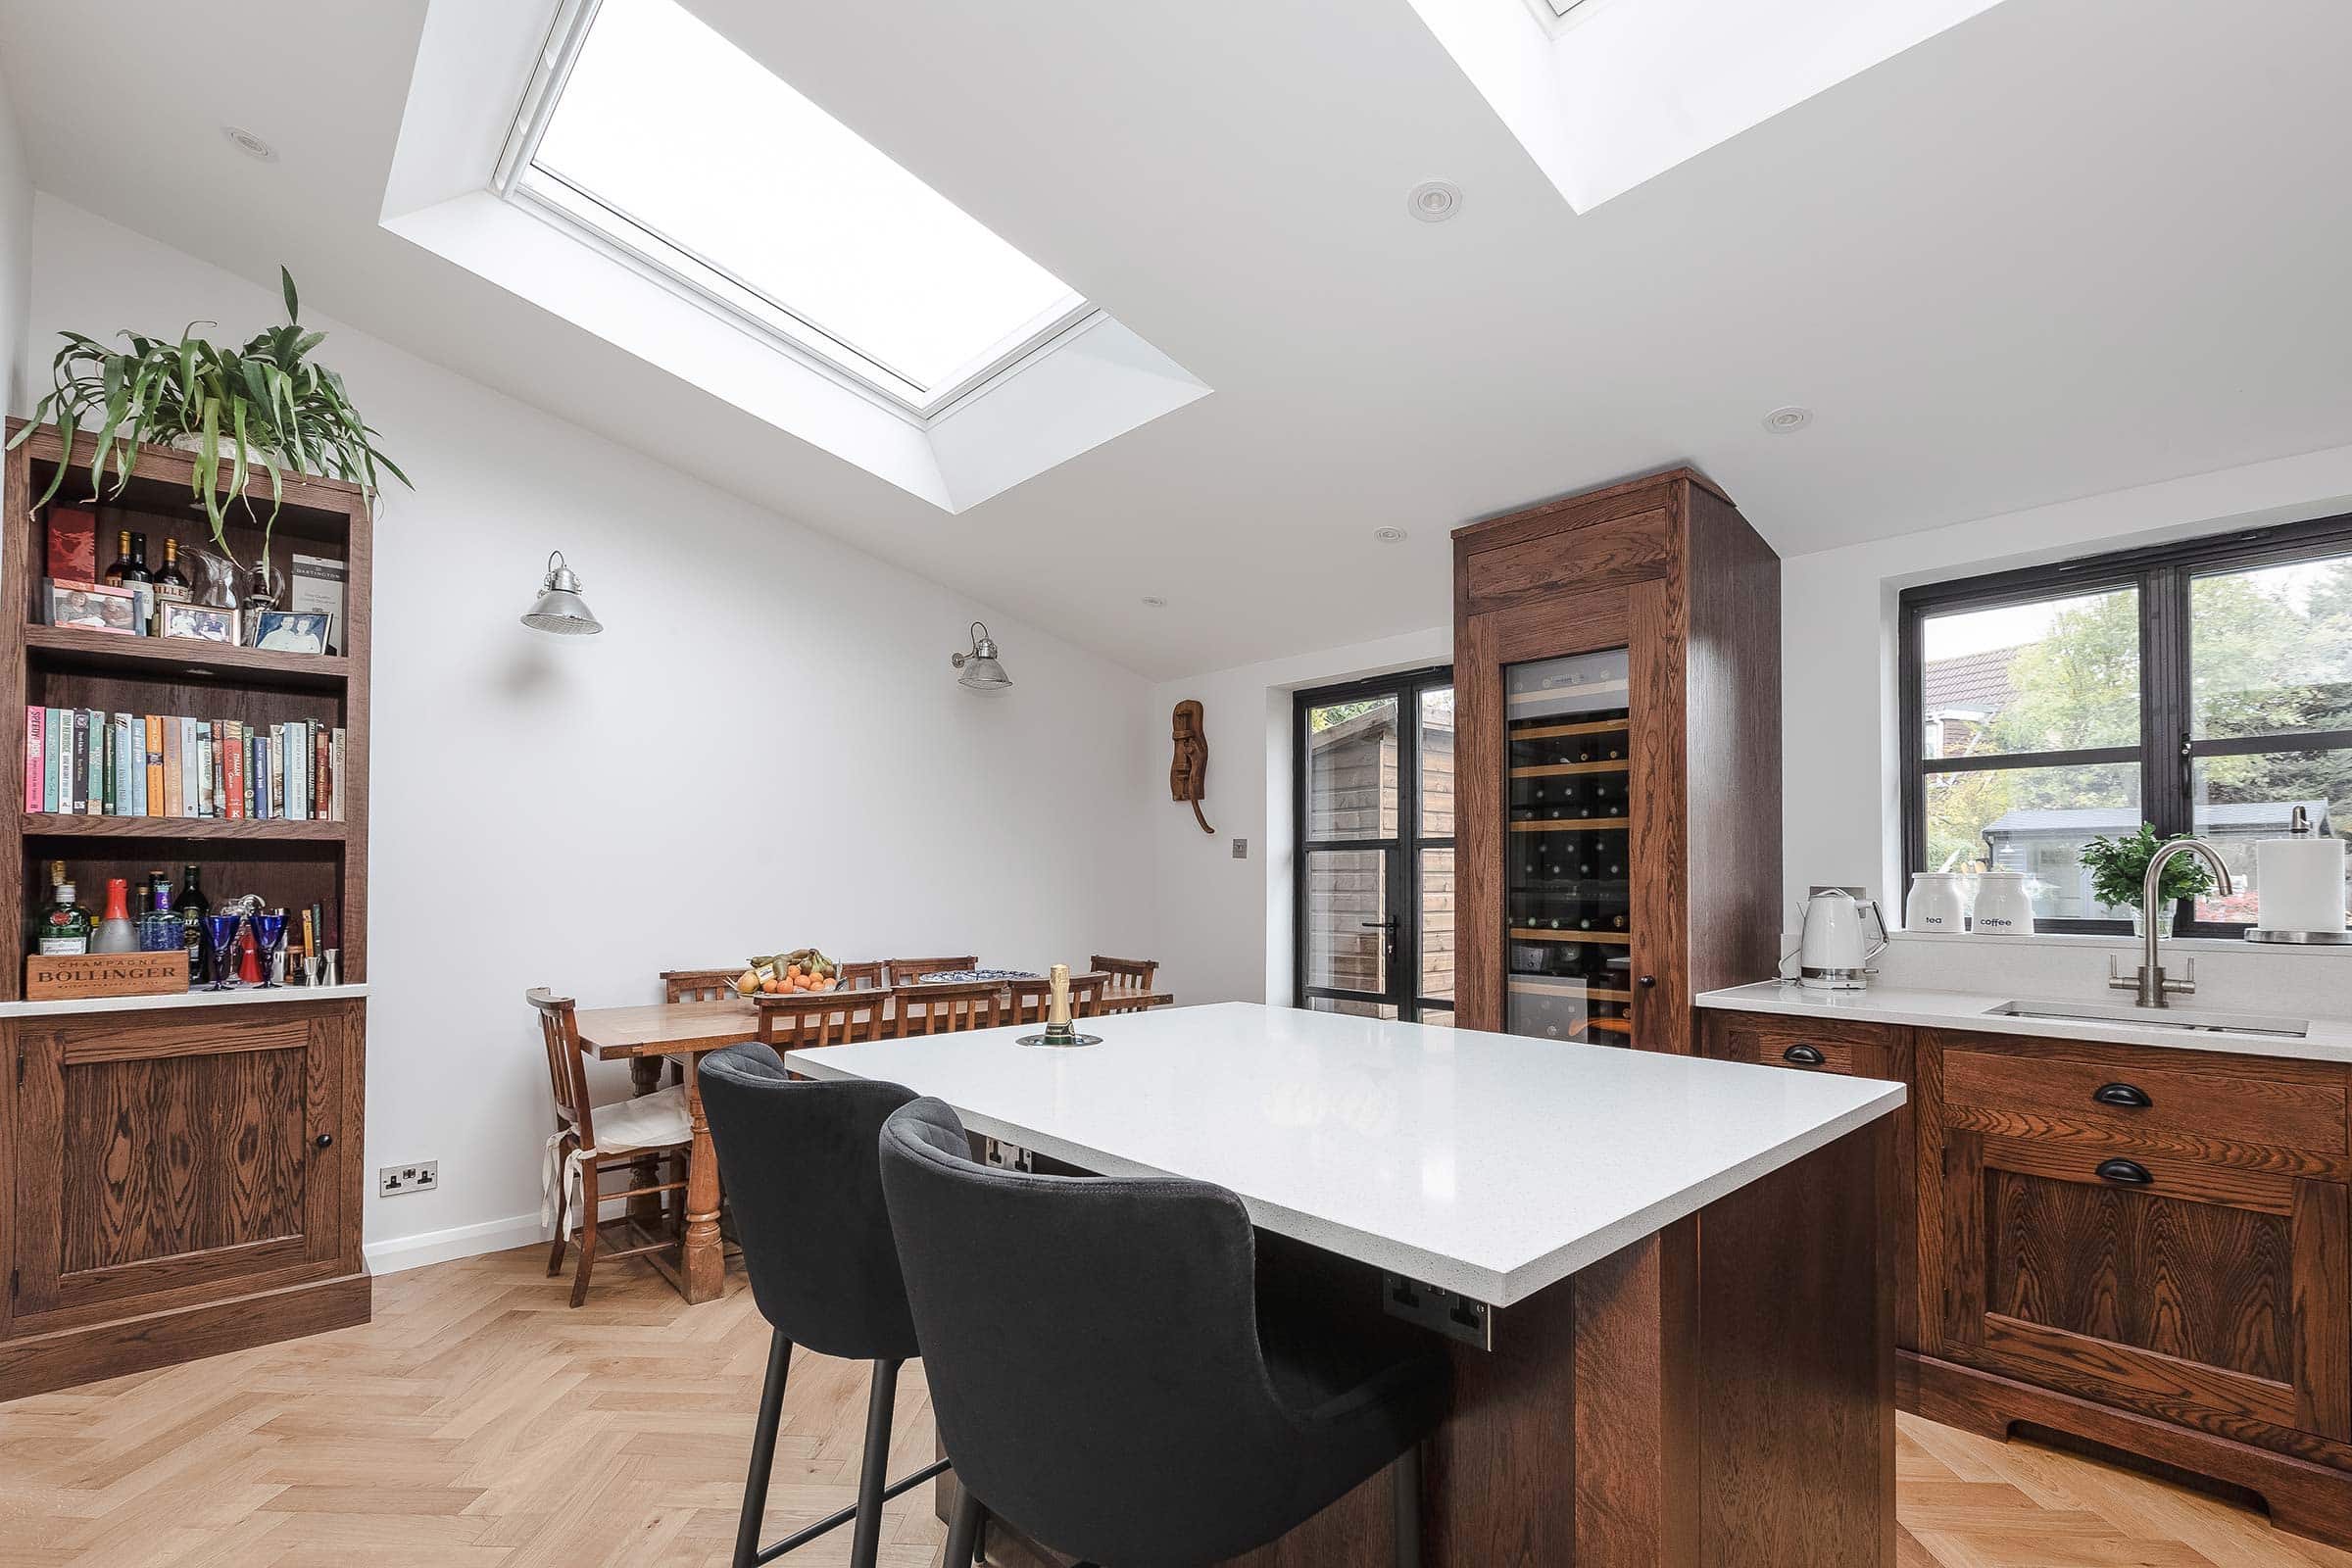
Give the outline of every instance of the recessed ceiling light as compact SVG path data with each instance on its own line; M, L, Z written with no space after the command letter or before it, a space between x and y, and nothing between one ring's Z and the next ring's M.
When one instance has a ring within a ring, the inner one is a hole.
M250 131L236 125L223 125L222 130L229 142L240 151L258 161L269 162L275 161L278 156L275 149L267 141Z
M1780 434L1793 433L1809 425L1813 418L1813 412L1805 407L1791 405L1774 409L1763 417L1762 423L1769 432Z
M1392 525L1378 527L1373 530L1373 536L1376 541L1386 544L1392 544L1403 541L1408 536L1405 529Z
M1433 179L1416 184L1408 193L1408 211L1419 220L1432 223L1444 221L1455 216L1464 201L1464 193L1458 185L1446 180Z
M1169 600L1159 596L1146 596L1141 601L1146 607L1154 608L1165 608Z

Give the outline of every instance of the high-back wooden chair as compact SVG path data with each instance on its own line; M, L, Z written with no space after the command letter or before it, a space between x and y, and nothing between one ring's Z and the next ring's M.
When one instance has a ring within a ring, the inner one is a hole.
M548 1267L550 1277L561 1272L567 1245L566 1210L576 1227L579 1256L569 1304L583 1304L600 1248L600 1209L603 1201L686 1192L692 1133L683 1088L672 1087L600 1107L591 1102L573 1001L538 987L525 994L541 1024L557 1129L548 1143L543 1174L555 1230ZM674 1159L679 1179L635 1186L618 1193L601 1192L600 1175L610 1168L628 1166L650 1177L655 1155ZM683 1227L674 1236L604 1250L607 1257L617 1259L677 1247L683 1268ZM638 1222L625 1218L614 1223L631 1228Z
M919 984L897 989L900 1035L904 1037L957 1032L996 1026L1004 1021L1003 988L996 982Z
M690 1002L722 1000L736 996L736 981L742 969L664 970L661 976L664 989L664 1001L671 1004Z
M837 988L833 991L761 996L757 1003L760 1040L779 1052L881 1039L894 992L880 987Z
M1010 1001L1006 1022L1020 1024L1045 1022L1050 1009L1051 981L1047 979L1012 981L1010 988ZM1104 1010L1107 976L1101 972L1071 976L1069 982L1073 1017L1096 1017Z
M936 972L966 971L978 968L977 955L918 958L896 958L884 960L885 970L884 983L893 987L902 987L918 982L922 974Z
M1102 1010L1106 1013L1120 1013L1144 1010L1149 1004L1158 964L1157 960L1131 959L1096 955L1090 957L1090 968L1107 975L1107 983L1103 991Z
M883 963L879 960L841 963L837 965L836 977L840 988L875 988L884 985Z

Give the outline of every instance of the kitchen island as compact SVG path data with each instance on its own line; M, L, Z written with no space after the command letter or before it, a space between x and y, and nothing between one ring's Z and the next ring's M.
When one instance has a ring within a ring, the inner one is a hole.
M1016 1045L1034 1026L797 1052L786 1060L808 1077L888 1079L946 1101L1002 1158L1102 1174L1169 1174L1212 1182L1236 1192L1260 1229L1260 1289L1311 1301L1348 1334L1443 1336L1455 1371L1452 1410L1431 1443L1422 1510L1425 1561L1436 1566L1890 1565L1893 1560L1893 1113L1905 1099L1902 1085L1231 1003L1083 1021L1103 1043L1068 1051ZM1386 1562L1391 1501L1385 1473L1249 1562L1252 1568Z

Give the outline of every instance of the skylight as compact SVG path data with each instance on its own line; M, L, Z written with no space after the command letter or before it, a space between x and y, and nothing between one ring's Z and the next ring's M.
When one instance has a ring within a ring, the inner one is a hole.
M777 336L917 415L935 410L1091 313L1086 300L671 0L589 0L548 53L506 165L506 192L588 234L739 322Z

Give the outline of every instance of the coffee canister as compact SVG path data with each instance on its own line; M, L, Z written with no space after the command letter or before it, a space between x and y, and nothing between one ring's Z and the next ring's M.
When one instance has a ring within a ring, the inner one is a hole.
M1973 929L1977 934L1998 936L2033 935L2036 927L2026 875L2018 870L1988 868L1980 873L1973 910Z

